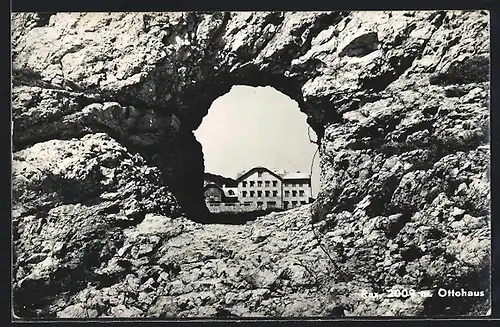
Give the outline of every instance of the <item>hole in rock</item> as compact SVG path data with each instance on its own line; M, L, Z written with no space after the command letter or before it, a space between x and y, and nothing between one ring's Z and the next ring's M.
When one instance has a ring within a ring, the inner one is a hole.
M201 124L194 133L197 140L201 143L204 159L204 199L209 212L209 221L214 222L232 224L243 223L274 211L284 211L313 202L320 188L319 171L319 156L317 152L317 135L306 122L307 115L300 111L298 103L270 86L263 87L233 86L230 91L213 102Z

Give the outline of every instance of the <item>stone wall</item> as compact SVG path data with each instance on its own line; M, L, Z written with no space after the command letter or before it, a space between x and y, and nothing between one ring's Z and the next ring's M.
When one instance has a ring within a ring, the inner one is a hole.
M204 221L208 213L203 201L203 153L193 134L213 101L235 85L271 86L296 100L320 139L320 168L323 187L310 212L322 241L349 274L332 271L330 280L376 291L398 285L415 288L464 287L489 288L490 225L489 206L489 17L486 11L375 12L103 13L12 14L13 74L13 211L15 267L14 287L20 315L49 315L66 306L61 294L84 288L87 281L98 279L95 270L123 245L124 230L141 222L148 213L174 217L183 214L196 221ZM353 314L382 314L465 313L488 299L431 299L397 309L397 302L377 306L347 296L342 302L358 309ZM28 291L34 286L48 290L38 295ZM61 247L72 255L57 257ZM66 274L75 270L78 277Z

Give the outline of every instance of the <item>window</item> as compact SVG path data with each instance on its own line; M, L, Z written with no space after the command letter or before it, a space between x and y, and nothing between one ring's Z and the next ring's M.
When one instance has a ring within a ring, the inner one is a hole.
M289 203L288 201L284 201L283 203L283 207L284 209L288 209Z
M257 206L260 207L262 207L263 203L264 202L259 202L261 201L257 202Z
M255 192L254 191L250 191L250 197L254 197Z
M277 181L273 181L273 187L277 187Z
M302 197L304 196L304 190L299 190L299 196Z
M278 192L277 191L273 191L273 197L277 197L278 196Z
M305 201L300 201L300 203L303 205L308 203Z
M257 191L258 197L262 197L262 191Z
M229 190L228 193L230 195L235 195L234 191L233 190Z
M244 202L244 206L250 206L252 202Z
M270 208L275 208L276 206L276 202L274 201L271 201L267 202L267 207Z
M270 196L270 191L265 191L265 196L268 197Z
M258 177L262 177L262 172L258 172Z
M247 191L242 191L242 197L246 197L247 195Z
M243 181L242 184L243 187L247 187L247 182L245 181Z
M265 181L265 187L269 187L270 185L270 181Z
M262 181L258 181L257 184L258 187L262 187Z
M293 190L292 192L292 196L295 197L297 196L297 191Z
M289 197L290 196L290 192L288 191L289 190L285 191L285 197Z
M296 207L297 205L297 201L292 201L292 207Z
M250 181L250 187L254 187L255 182L254 181Z

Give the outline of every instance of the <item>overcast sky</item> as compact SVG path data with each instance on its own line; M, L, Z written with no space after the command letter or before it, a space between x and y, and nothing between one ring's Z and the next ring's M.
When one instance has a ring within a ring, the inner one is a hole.
M281 171L285 170L289 172L310 172L311 161L317 146L309 142L307 116L299 110L298 104L290 98L271 87L234 86L231 91L215 100L201 124L195 132L196 139L202 144L205 162L205 171L233 178L240 172L245 171L256 166L263 166ZM312 178L313 196L319 191L319 154L315 155ZM311 139L316 140L316 134L310 129Z

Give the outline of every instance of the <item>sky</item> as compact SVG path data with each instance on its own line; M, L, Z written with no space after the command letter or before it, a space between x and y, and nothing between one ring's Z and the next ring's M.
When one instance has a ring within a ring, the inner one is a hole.
M293 172L311 172L311 161L318 145L309 142L308 129L312 140L317 140L316 135L306 122L307 116L299 110L297 102L280 92L269 86L264 87L234 86L229 92L214 101L199 127L194 133L198 141L202 144L205 162L205 171L233 178L240 172L246 171L256 166L263 166L273 170ZM317 195L319 188L319 154L315 155L312 174L312 184L313 198Z

